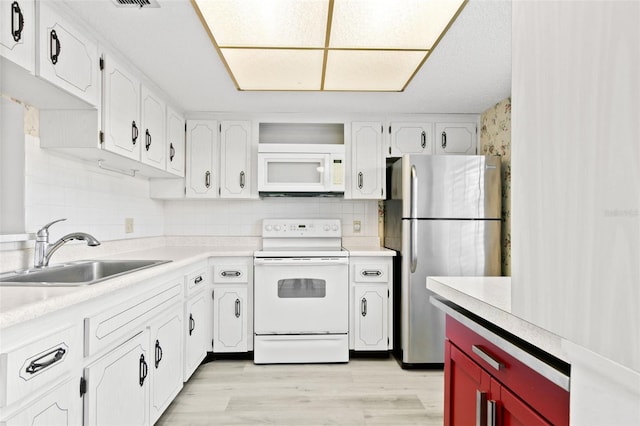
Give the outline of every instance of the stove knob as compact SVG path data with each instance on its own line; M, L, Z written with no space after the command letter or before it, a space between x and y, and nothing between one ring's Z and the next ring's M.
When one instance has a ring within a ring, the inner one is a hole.
M266 225L265 228L266 231L271 231L273 229L272 225Z
M330 230L330 226L327 224L328 225L324 225L323 229L325 230L323 231L328 231Z
M275 225L274 230L275 228L275 231L279 232L281 230L281 226L279 225Z
M332 227L333 232L334 231L338 231L339 228L337 224L336 226L335 223Z

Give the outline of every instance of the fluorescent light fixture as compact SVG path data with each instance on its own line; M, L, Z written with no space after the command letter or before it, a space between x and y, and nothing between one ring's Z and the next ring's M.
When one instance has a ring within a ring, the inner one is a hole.
M191 0L238 90L265 91L403 91L465 5L467 0Z

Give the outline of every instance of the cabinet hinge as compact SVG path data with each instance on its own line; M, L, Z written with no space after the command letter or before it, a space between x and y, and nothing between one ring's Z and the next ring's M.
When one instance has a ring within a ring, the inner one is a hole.
M393 154L392 153L392 149L390 145L388 151L389 149L389 155Z
M184 125L185 131L185 135L187 131L187 122L185 122L185 127Z
M384 133L383 125L381 123L381 133Z
M84 377L82 377L80 378L79 391L80 397L84 397L83 396L86 392L86 381Z
M221 124L219 124L219 131L221 134Z
M99 143L102 144L104 143L104 133L103 131L99 131Z
M99 62L99 68L101 71L104 70L104 58L102 57L100 57Z
M221 187L219 187L218 192L219 196L221 196Z
M214 289L213 291L212 289L212 299L215 299L214 295L215 293Z
M390 298L390 291L388 288L387 293L388 293L387 297Z

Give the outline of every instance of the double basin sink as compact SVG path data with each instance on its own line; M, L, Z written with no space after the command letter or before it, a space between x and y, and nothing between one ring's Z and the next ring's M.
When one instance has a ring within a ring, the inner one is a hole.
M90 285L126 274L170 262L165 260L84 260L34 269L0 274L0 286L79 286Z

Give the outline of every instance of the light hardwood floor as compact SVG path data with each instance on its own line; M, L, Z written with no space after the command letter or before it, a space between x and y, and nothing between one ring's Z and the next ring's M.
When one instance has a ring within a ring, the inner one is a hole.
M402 370L394 358L355 358L344 364L268 365L255 365L250 360L217 360L200 366L175 400L156 424L161 425L397 425L443 425L443 371Z

